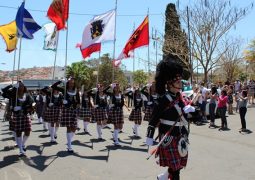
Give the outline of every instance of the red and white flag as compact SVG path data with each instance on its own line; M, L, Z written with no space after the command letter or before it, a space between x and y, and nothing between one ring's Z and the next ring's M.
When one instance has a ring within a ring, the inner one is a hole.
M101 49L101 44L102 42L113 41L115 38L115 10L112 10L108 12L101 15L95 16L88 24L85 28L83 34L81 46L81 52L84 59L89 56L94 52L100 51Z

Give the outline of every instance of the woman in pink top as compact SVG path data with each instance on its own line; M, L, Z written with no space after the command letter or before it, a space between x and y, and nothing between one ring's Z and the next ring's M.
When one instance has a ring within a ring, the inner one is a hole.
M227 102L228 98L226 90L222 90L221 93L221 94L218 100L218 109L220 114L221 120L221 128L218 130L224 130L228 129L227 124L226 114L227 106Z

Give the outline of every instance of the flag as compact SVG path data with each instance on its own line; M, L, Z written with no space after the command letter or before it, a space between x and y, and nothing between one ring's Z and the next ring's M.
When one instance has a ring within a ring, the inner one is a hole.
M52 21L56 24L58 30L64 29L67 26L65 25L69 15L69 0L53 0L53 1L50 6L48 10L47 15L51 20Z
M45 36L44 45L43 49L47 50L51 50L55 51L57 48L58 33L57 28L55 24L56 23L48 23L43 26L43 28L46 34Z
M81 50L83 58L89 57L91 53L96 52L101 50L101 42L111 41L115 39L115 10L112 10L104 14L100 15L94 17L85 28L83 34L81 46Z
M120 65L122 60L127 58L134 57L134 52L132 51L129 52L128 55L124 54L123 50L124 52L124 49L123 49L119 56L115 59L114 58L113 63L114 67L119 67L119 65Z
M16 48L17 40L17 28L16 23L17 22L13 21L11 23L4 25L0 26L0 33L5 41L7 49L5 50L9 52L10 52L14 50Z
M40 29L41 29L41 25L40 27L34 20L30 13L26 10L24 6L25 6L25 2L23 2L19 8L16 17L16 23L18 31L18 36L21 37L28 39L33 39L33 34Z
M146 17L139 27L136 29L129 39L125 46L123 50L124 55L128 57L130 57L129 52L137 48L142 46L150 44L149 43L149 27L148 16L146 16Z

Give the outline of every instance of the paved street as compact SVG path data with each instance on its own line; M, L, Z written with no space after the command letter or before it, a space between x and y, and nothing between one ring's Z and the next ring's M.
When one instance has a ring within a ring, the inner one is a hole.
M103 129L103 137L107 140L103 142L97 142L96 129L95 123L89 126L92 136L84 135L81 131L77 132L73 142L74 154L67 154L65 142L66 144L65 128L60 128L58 135L58 145L51 145L49 142L48 132L42 132L42 124L37 124L37 121L33 121L33 129L30 137L27 142L27 158L18 158L18 148L13 149L14 143L8 130L8 123L0 121L0 180L43 180L47 179L68 180L137 180L141 179L152 180L156 179L156 175L165 170L157 166L154 158L146 160L148 148L144 144L147 123L145 121L140 130L140 133L143 138L138 140L132 138L132 123L126 119L124 126L124 131L120 136L122 147L116 148L112 142L111 130L107 129ZM255 160L255 133L245 134L240 134L237 129L241 128L239 114L237 114L228 116L229 131L218 131L218 129L209 129L207 124L200 126L191 125L189 160L186 168L181 171L181 179L186 180L255 180L254 164ZM247 119L247 128L255 132L255 107L248 108ZM217 119L215 124L220 125L220 119ZM80 125L82 128L82 123L80 120Z

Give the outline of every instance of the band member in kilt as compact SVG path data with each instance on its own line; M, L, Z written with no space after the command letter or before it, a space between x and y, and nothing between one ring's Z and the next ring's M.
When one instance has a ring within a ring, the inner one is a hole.
M114 144L118 146L120 145L119 142L118 135L121 129L123 128L124 120L123 108L124 104L124 95L122 95L119 84L117 83L115 83L110 86L104 90L105 93L109 96L110 96L112 104L109 105L110 108L108 116L109 121L114 125L114 131L112 135L113 136ZM113 92L112 93L106 90L110 89L111 86L113 88Z
M107 111L108 102L107 101L107 96L104 92L104 88L102 84L99 84L97 90L95 97L94 114L93 112L94 119L97 123L97 128L98 138L99 140L103 140L102 135L102 129L104 125L104 123L107 119L108 118Z
M142 120L147 121L149 121L150 120L153 109L153 108L155 105L157 101L158 96L157 95L155 89L155 82L153 82L149 87L149 92L147 92L144 90L148 87L146 85L141 91L142 94L146 96L148 100L145 106L145 112L144 119Z
M38 91L40 92L39 93L36 98L36 111L38 119L39 124L40 123L43 123L43 128L46 132L47 131L47 127L46 124L48 124L44 121L43 117L46 106L46 95L44 90L46 89L42 89Z
M134 122L133 132L136 138L140 137L139 134L138 129L141 124L142 120L142 114L141 110L143 103L143 101L140 90L136 88L134 92L129 92L125 94L132 99L134 104L131 112L129 116L129 120Z
M168 167L167 171L157 176L157 180L179 180L180 176L179 174L181 169L186 166L188 157L187 147L188 135L187 121L186 121L184 116L184 112L186 113L194 111L194 108L189 105L185 107L184 103L181 98L180 91L182 87L182 82L181 82L183 70L182 66L172 61L173 56L169 55L169 56L158 64L157 69L155 80L156 82L156 91L159 95L158 102L155 106L151 117L147 131L147 137L146 142L149 146L153 144L153 135L156 127L160 128L159 129L159 137L160 141L155 152L157 157L159 155L159 165L164 167Z
M62 87L61 91L64 95L63 106L60 120L60 124L62 127L66 127L67 129L66 138L67 136L67 151L71 153L73 153L72 145L71 143L77 127L77 109L80 103L80 96L78 91L77 91L74 78L71 78L67 81L66 86L66 94L65 91ZM53 89L57 89L55 88L57 84L55 83L52 87Z
M93 98L91 97L92 93L91 95L92 90L86 91L85 89L82 95L82 101L81 106L79 110L79 116L83 121L84 129L84 133L90 135L89 131L88 130L88 126L91 120L92 116L92 107L94 106L93 102Z
M60 116L62 105L63 99L63 95L60 93L61 89L55 85L53 85L51 89L47 93L47 98L46 102L47 106L44 114L45 121L49 123L50 124L49 129L50 134L51 138L51 143L56 143L57 136L57 132L60 124ZM62 83L60 82L62 81L58 82L56 83Z
M6 112L5 111L6 117L5 117L9 122L9 130L13 132L13 136L16 143L17 145L17 141L16 132L15 133L12 120L11 116L12 118L12 110L15 105L14 103L14 105L12 104L13 102L12 98L15 97L16 97L15 94L13 85L9 85L3 88L2 89L2 93L3 91L2 96L7 99L8 99L9 103L7 103L7 106L5 110Z
M11 99L13 105L15 105L12 110L13 111L12 116L13 129L16 133L17 138L17 142L20 152L19 156L25 156L25 150L26 152L25 144L30 134L31 130L31 120L29 114L32 110L33 99L29 94L27 91L26 87L24 85L20 80L17 85L17 88L14 88L11 94L12 98ZM24 132L24 134L22 137L22 132Z

